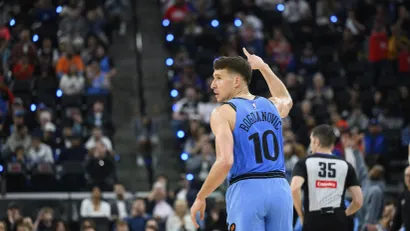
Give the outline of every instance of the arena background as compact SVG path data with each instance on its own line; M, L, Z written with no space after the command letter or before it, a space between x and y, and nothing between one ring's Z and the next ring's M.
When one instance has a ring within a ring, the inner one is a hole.
M4 220L8 230L80 230L96 224L99 230L180 230L182 222L187 230L193 230L187 212L216 157L209 125L209 115L217 105L209 87L214 59L222 55L241 55L242 46L264 59L287 86L294 101L294 108L284 122L285 152L288 179L297 160L307 155L309 148L309 131L316 125L324 123L332 124L339 138L335 146L334 154L346 159L354 165L367 198L380 192L383 203L374 212L375 220L365 222L371 229L378 224L390 224L394 213L389 212L399 193L404 190L403 173L410 151L410 70L409 37L410 27L409 2L397 0L386 1L370 0L160 0L2 0L0 4L0 77L0 124L1 147L0 218ZM223 192L227 189L224 184L210 199L205 220L201 224L201 230L226 230ZM250 88L254 95L269 96L267 87L259 72L255 72ZM100 210L92 211L92 202L100 206ZM101 203L97 187L103 192ZM364 204L369 209L374 205Z

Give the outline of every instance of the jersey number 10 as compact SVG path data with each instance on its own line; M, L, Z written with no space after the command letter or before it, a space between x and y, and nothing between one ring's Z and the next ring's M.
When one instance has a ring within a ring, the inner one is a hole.
M249 135L249 140L253 140L254 145L255 157L257 163L261 163L263 162L262 155L262 150L263 152L263 156L268 160L272 161L276 161L278 157L279 150L279 146L277 138L272 130L266 130L262 135L262 144L261 141L261 137L260 139L259 133L255 133L250 136ZM268 147L268 136L271 135L273 140L274 151L273 156L271 156Z

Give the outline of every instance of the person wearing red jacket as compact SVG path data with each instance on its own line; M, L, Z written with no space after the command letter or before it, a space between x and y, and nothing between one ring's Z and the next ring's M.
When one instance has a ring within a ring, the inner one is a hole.
M369 50L368 59L371 64L372 71L372 75L374 84L378 85L379 80L384 69L386 65L385 63L387 59L388 55L388 36L384 27L382 23L376 21L372 32L369 38Z

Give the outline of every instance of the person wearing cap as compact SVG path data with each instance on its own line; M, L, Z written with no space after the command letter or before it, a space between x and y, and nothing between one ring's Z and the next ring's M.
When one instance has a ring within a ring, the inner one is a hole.
M34 132L32 135L32 140L31 145L27 152L28 159L31 165L34 165L38 163L54 163L54 158L53 153L50 146L41 142L41 133L39 132Z
M56 130L56 126L51 122L47 122L43 128L43 135L42 139L43 143L47 144L48 145L53 149L57 148L58 144L57 146L55 135Z
M20 222L22 218L19 207L15 202L11 202L8 204L7 213L7 217L3 219L3 221L7 227L8 229L6 230L15 230L18 223Z

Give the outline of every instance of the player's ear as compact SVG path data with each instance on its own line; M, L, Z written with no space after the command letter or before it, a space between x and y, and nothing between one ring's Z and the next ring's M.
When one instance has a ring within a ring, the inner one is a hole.
M234 78L234 82L233 82L235 87L239 86L240 85L241 77L239 75L235 75Z

